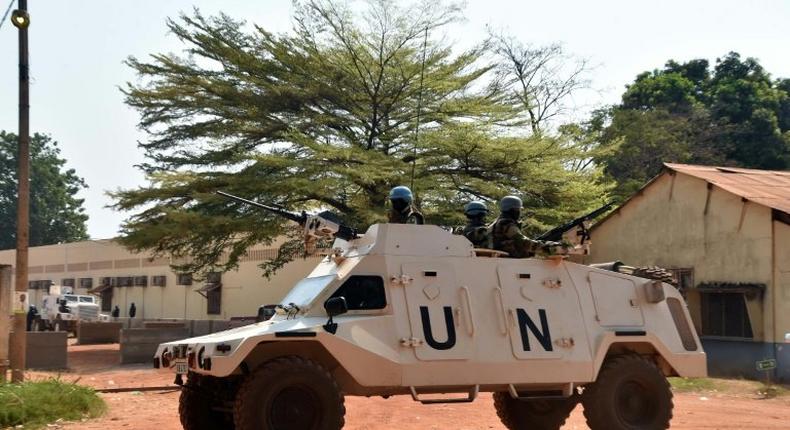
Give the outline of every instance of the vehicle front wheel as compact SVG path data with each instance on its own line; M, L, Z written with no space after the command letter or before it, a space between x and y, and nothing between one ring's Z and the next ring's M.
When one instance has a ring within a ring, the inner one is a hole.
M595 382L585 387L582 397L582 402L588 426L593 430L660 430L669 428L673 406L671 389L667 379L653 362L638 355L633 354L613 357L606 360Z
M243 382L237 394L234 409L234 420L237 430L338 430L343 427L345 414L344 399L339 387L331 374L318 363L300 357L290 356L275 359L266 363L259 368Z
M223 429L234 430L233 417L231 413L223 411L223 387L216 383L212 383L212 377L190 374L186 383L182 389L179 401L179 417L184 430L208 430Z
M493 397L496 411L502 423L510 430L559 430L577 404L576 396L564 399L519 400L514 398L507 392L496 392Z

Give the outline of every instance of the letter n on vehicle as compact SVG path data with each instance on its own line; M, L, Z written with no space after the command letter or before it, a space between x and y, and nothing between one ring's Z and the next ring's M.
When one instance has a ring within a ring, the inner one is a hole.
M524 309L518 308L516 310L523 348L524 351L531 351L529 339L529 331L537 340L545 351L552 351L553 347L545 309L538 309L541 328L539 330L535 323L530 317Z

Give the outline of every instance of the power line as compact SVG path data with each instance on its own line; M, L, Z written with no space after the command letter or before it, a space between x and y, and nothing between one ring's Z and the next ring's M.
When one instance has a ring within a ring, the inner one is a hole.
M1 21L0 22L0 30L6 21L6 19L13 6L15 0L11 0L5 12Z

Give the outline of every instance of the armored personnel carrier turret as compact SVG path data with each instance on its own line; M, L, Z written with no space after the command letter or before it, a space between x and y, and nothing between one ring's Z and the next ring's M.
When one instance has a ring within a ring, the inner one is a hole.
M588 424L593 430L662 429L669 427L673 405L667 376L701 377L706 375L706 358L681 294L669 284L600 268L572 263L560 257L544 259L502 259L497 252L476 251L467 239L432 225L376 224L360 236L350 230L335 239L332 250L309 275L294 286L269 320L214 334L161 344L154 358L155 366L177 373L176 381L183 385L179 414L185 429L336 430L344 426L344 396L377 396L408 395L423 404L473 402L480 392L492 392L497 413L508 429L559 429L577 403L582 403ZM338 232L336 225L322 227L310 231Z

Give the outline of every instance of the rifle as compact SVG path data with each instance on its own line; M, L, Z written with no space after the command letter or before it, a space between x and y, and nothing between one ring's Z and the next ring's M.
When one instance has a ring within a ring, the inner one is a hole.
M562 240L565 233L579 226L580 230L576 234L581 237L580 244L584 245L586 241L590 239L590 235L586 223L591 220L601 215L614 205L614 202L610 202L605 205L587 214L577 218L567 223L554 228L536 238L539 239L537 240L558 242Z
M217 194L255 207L260 208L295 222L304 228L305 239L307 240L332 236L345 240L357 239L358 235L355 229L341 224L338 218L329 212L323 212L316 215L311 215L303 211L299 213L290 212L282 208L260 203L242 198L222 191L217 191Z

